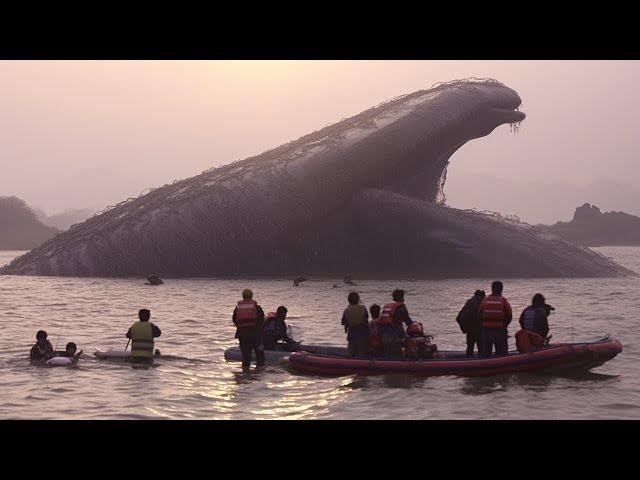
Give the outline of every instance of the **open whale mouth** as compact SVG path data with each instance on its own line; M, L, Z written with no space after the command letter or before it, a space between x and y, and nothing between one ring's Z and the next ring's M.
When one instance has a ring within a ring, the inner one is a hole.
M526 114L518 110L518 107L514 108L493 108L489 111L503 123L517 123L522 121L526 118Z

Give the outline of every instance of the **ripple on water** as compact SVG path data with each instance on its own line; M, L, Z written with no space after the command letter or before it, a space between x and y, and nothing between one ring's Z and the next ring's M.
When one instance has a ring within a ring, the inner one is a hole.
M640 351L636 341L640 318L629 313L640 310L640 278L505 280L505 293L517 314L538 290L557 308L550 320L554 341L591 340L609 332L621 340L624 350L620 356L589 374L578 378L537 375L515 375L485 378L387 376L369 377L356 375L334 378L298 375L277 364L243 374L238 363L224 361L223 350L237 343L230 317L238 293L249 284L266 312L286 304L295 335L308 343L343 344L346 338L339 322L349 288L342 286L341 279L306 282L296 289L289 280L236 280L202 279L169 280L159 288L144 287L144 281L128 279L97 279L0 276L0 367L3 373L0 418L175 419L323 418L384 419L501 418L640 418ZM391 290L399 285L406 287L409 311L434 336L440 349L464 349L464 340L454 319L464 300L478 288L487 289L492 279L469 280L362 282L356 287L365 305L387 302ZM142 306L151 308L153 321L163 330L156 344L164 355L152 368L138 369L125 362L98 361L91 353L97 348L125 348L125 333ZM28 363L28 352L38 329L46 329L52 343L74 341L85 353L76 368L52 368ZM640 249L601 249L640 272Z

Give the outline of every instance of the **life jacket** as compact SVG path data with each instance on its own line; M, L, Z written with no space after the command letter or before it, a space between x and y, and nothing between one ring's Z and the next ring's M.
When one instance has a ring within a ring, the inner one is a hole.
M369 327L370 333L370 348L374 350L378 350L383 348L382 338L378 332L379 318L371 320Z
M257 303L253 300L242 300L237 303L236 318L236 326L239 328L256 327L258 318Z
M382 311L378 321L378 326L387 325L393 325L398 323L394 319L397 310L399 306L404 304L404 302L392 302L385 305Z
M528 353L532 351L536 348L541 348L544 344L544 338L535 331L522 329L515 334L517 350L521 353Z
M152 324L148 321L140 321L133 324L130 329L131 333L132 346L131 353L132 357L141 358L141 357L148 358L153 358L153 351L154 345Z
M481 324L482 328L487 328L491 329L504 328L506 319L504 304L505 300L503 296L488 295L482 302L480 308L481 312Z
M346 323L347 328L354 328L363 326L367 325L366 314L366 308L362 305L357 304L355 305L349 305L344 312Z
M274 312L269 312L265 317L263 326L263 330L266 331L275 331L276 327L276 324L275 319L277 318L277 314Z

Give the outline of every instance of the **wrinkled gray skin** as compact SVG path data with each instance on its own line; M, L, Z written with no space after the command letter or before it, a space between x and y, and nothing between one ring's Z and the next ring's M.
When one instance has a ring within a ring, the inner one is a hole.
M526 115L516 110L522 101L514 90L492 81L456 81L403 96L270 151L151 191L146 195L125 202L74 227L19 258L1 271L6 274L81 276L146 276L151 271L162 277L217 276L284 276L311 275L383 278L592 276L611 276L631 273L600 255L524 225L475 212L452 209L439 204L448 161L452 154L469 140L487 135L500 125L522 121Z

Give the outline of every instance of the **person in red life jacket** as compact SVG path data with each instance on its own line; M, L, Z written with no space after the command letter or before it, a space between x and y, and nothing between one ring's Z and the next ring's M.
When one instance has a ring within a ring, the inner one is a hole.
M511 307L506 298L502 296L503 286L502 282L495 280L492 284L492 294L483 299L478 310L478 316L481 326L481 343L480 356L491 356L494 345L496 355L508 355L507 328L512 319L512 312Z
M461 329L462 333L466 333L466 345L467 343L466 355L467 359L473 357L474 346L477 345L478 354L480 351L480 339L481 325L478 316L478 311L481 303L487 294L482 290L476 290L473 296L467 301L460 311L456 319Z
M381 311L381 307L377 304L374 304L370 306L369 312L371 316L371 320L369 326L370 334L369 345L370 349L370 353L374 356L384 356L384 350L381 336L378 331L379 323L379 319Z
M412 322L404 301L404 290L397 289L392 292L393 302L385 305L378 321L378 331L381 336L382 340L385 358L395 358L402 357L402 348L404 344L405 334L402 325L403 323L409 326Z
M253 292L249 289L245 289L242 293L243 300L239 301L233 313L232 318L233 322L237 328L236 337L239 341L240 348L242 355L242 366L244 370L250 367L253 351L255 353L257 367L265 364L264 348L262 344L262 330L264 318L264 313L262 309L253 298Z
M278 341L283 339L286 344L284 346L286 351L295 351L295 349L299 347L295 341L287 335L287 326L285 322L288 310L285 306L279 306L275 312L271 312L265 316L264 325L262 331L262 341L263 345L266 350L275 350L279 348Z
M347 334L348 348L347 357L362 356L367 356L369 348L369 326L368 319L369 315L365 306L360 304L360 298L358 292L352 292L348 294L348 305L344 311L341 322Z
M548 316L552 307L546 304L545 298L542 294L538 293L533 296L531 305L525 308L521 314L519 321L521 328L516 334L516 346L519 352L524 353L530 352L534 349L543 347L545 339L549 333Z

